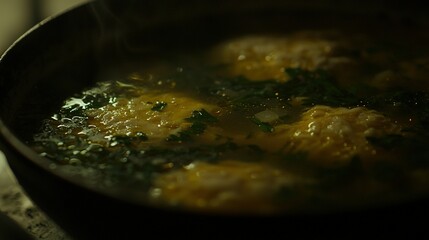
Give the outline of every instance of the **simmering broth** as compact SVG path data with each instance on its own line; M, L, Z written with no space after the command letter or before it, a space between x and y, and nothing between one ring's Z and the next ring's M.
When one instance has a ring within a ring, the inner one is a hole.
M270 214L281 212L293 213L334 211L403 201L426 195L429 190L429 162L427 145L429 116L429 47L424 44L427 36L417 33L411 36L399 32L395 35L358 32L351 34L340 29L316 30L309 29L279 34L263 34L243 35L220 41L201 52L176 56L162 56L152 61L134 61L125 69L119 69L115 77L100 79L99 83L67 99L61 109L44 122L43 127L31 143L34 150L51 161L51 167L80 177L100 188L125 189L132 192L144 203L207 212Z

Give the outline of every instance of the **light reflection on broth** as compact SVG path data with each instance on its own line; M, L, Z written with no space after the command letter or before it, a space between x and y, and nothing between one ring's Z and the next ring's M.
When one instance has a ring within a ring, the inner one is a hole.
M138 193L144 202L158 205L228 213L323 212L400 201L427 194L429 167L426 144L428 135L429 111L429 96L426 90L429 77L429 62L428 47L402 42L398 45L385 43L390 39L373 38L359 34L355 36L335 31L309 31L280 35L252 35L226 40L196 56L176 57L160 63L133 63L135 67L118 79L104 79L96 86L66 101L62 109L44 123L44 129L34 137L33 148L61 168L94 182L101 188L123 188Z

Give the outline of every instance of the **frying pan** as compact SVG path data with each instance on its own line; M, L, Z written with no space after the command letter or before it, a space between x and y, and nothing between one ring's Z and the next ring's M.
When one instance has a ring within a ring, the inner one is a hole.
M316 28L359 23L363 26L387 30L398 29L429 29L422 9L408 1L406 5L395 1L344 1L340 3L333 1L245 1L131 1L97 1L86 4L40 23L15 42L2 57L0 63L0 118L1 146L16 177L34 203L70 235L76 239L131 239L135 235L139 239L154 237L176 237L216 239L227 237L250 238L262 233L264 237L311 236L343 236L348 233L357 236L378 236L394 235L400 232L413 234L425 233L425 226L421 219L429 214L429 201L425 198L401 204L325 214L285 214L269 216L205 214L144 205L135 201L124 191L102 191L91 186L84 180L51 169L49 162L31 150L26 144L39 129L43 120L59 109L65 99L93 84L110 68L140 58L149 59L160 54L183 53L197 51L220 39L242 33L287 31L297 28Z

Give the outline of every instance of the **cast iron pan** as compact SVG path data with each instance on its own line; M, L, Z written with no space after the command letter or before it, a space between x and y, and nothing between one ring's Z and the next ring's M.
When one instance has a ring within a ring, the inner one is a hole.
M134 202L124 194L114 194L92 188L83 181L51 170L48 161L37 155L25 144L40 127L41 120L48 117L62 105L63 100L89 86L108 68L136 58L149 58L161 52L168 53L192 51L202 48L217 40L242 32L258 32L287 31L298 27L313 27L344 25L360 22L368 23L368 27L376 26L382 29L425 28L426 24L422 22L422 10L409 4L402 6L400 2L344 1L340 4L330 1L310 1L297 3L293 1L161 1L98 1L86 4L40 24L19 39L3 56L0 62L0 118L1 148L6 153L8 161L19 182L34 202L51 218L71 236L76 239L131 239L133 235L140 239L155 237L178 237L209 239L228 237L248 238L262 233L265 237L312 236L348 236L380 236L393 235L399 232L414 234L425 232L424 218L429 214L429 201L424 199L404 204L331 214L283 215L269 217L209 215L151 207Z

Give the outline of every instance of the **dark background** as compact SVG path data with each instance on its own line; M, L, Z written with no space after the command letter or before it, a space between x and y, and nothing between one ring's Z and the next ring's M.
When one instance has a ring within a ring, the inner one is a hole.
M0 55L4 52L10 44L12 44L17 38L34 25L41 20L49 16L57 14L69 8L88 1L89 0L0 0Z

